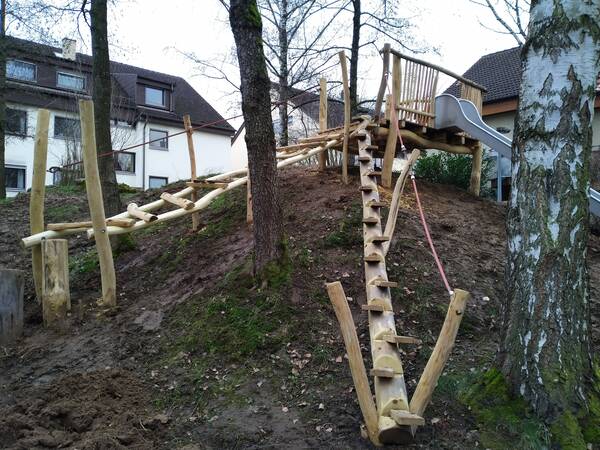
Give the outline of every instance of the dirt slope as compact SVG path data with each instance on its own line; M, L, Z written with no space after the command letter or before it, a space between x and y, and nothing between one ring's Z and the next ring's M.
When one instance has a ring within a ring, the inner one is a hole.
M119 308L114 311L101 311L94 302L100 294L97 261L91 244L82 237L70 240L72 313L68 330L61 333L45 330L28 282L25 339L0 353L0 448L144 448L370 448L359 434L360 415L336 322L324 288L325 281L342 280L364 345L368 345L366 316L359 309L365 300L362 265L361 213L356 178L346 187L334 171L322 175L308 168L285 170L281 183L291 264L288 271L274 274L271 288L254 287L248 277L252 236L245 223L244 191L231 193L201 214L206 227L199 233L190 233L190 218L136 232L132 239L121 243L116 259ZM452 286L472 291L473 297L462 325L455 350L426 415L427 425L418 432L414 448L481 448L482 433L468 409L457 400L454 380L467 380L490 365L497 343L504 260L504 207L474 197L454 188L420 182L420 190L432 233ZM432 261L417 217L412 190L408 187L388 261L389 278L401 284L392 292L400 333L423 338L424 346L404 349L403 359L409 391L413 390L433 346L445 314L448 299ZM18 239L27 234L27 196L0 205L0 266L29 270L29 254L19 248ZM86 215L83 192L50 192L46 209L52 221L83 219ZM592 235L590 250L594 330L598 330L600 263L600 240ZM138 203L157 195L151 192L128 196Z

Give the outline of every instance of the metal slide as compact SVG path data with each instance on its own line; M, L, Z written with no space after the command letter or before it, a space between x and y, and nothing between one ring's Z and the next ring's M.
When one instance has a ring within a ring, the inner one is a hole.
M439 129L446 129L450 128L459 129L466 132L474 138L482 142L504 157L511 159L511 148L512 142L506 137L494 129L484 123L477 109L473 103L467 100L457 98L449 94L443 94L436 97L435 102L435 127ZM590 188L590 212L596 216L600 216L600 193Z

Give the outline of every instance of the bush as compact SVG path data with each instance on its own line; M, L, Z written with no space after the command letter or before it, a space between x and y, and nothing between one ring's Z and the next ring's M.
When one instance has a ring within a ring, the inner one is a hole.
M456 155L444 152L437 152L420 158L415 165L415 176L435 183L452 185L465 189L469 188L472 164L472 157L467 155ZM482 187L489 178L492 167L491 165L492 161L486 157L484 152L481 174Z

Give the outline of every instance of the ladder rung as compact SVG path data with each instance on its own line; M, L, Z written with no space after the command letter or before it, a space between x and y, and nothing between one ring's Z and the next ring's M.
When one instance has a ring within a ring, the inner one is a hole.
M384 242L388 242L390 240L389 236L374 236L367 241L367 243L380 244Z
M386 280L380 277L378 277L372 280L371 280L370 284L378 287L387 288L394 288L398 287L398 283L392 281Z
M370 146L366 146L365 149L370 151L377 150L380 148L376 145L368 145Z
M379 223L379 219L376 217L366 217L361 221L365 224L375 224Z
M367 203L368 208L369 207L374 208L386 207L389 205L385 202L383 201L373 200L372 200Z
M365 262L378 263L382 262L385 260L384 259L381 255L376 253L373 253L364 257Z
M396 410L392 409L390 412L390 415L398 425L415 426L422 426L426 423L423 417L422 417L404 410Z
M357 158L359 162L367 162L367 163L372 161L372 158L369 156L360 156Z
M383 172L374 170L366 173L367 176L381 176Z
M393 311L388 301L384 301L386 300L377 297L372 299L368 304L362 305L361 306L362 311L380 312L389 311Z
M394 370L390 368L372 368L370 371L371 376L373 376L383 378L393 378L395 374Z
M375 189L371 186L360 186L359 189L360 191L365 192L371 192Z
M406 344L421 345L423 341L417 338L406 336L388 335L384 335L381 339L385 341L392 344Z

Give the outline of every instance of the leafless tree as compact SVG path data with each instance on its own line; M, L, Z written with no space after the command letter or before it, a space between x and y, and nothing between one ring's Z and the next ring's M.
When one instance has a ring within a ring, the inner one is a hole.
M470 2L480 6L489 10L495 19L502 28L500 30L487 27L480 22L482 26L498 33L511 35L514 38L518 45L522 45L527 35L527 27L528 15L530 7L530 0L470 0Z

